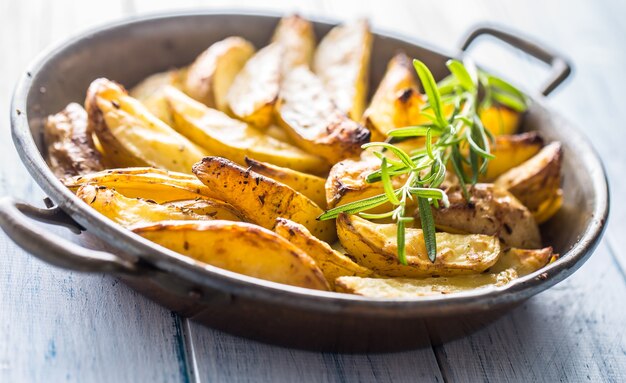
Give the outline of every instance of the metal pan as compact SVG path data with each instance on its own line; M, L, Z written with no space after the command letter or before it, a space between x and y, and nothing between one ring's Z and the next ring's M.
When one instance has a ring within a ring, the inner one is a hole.
M241 35L260 47L267 42L279 18L275 15L231 13L185 13L135 19L106 26L74 38L44 54L25 71L16 88L11 109L12 132L15 145L27 169L56 206L41 210L6 197L0 201L0 225L16 243L34 255L54 265L79 271L111 273L163 305L204 324L239 335L277 344L310 349L360 352L400 350L440 342L469 333L532 296L552 286L570 275L588 259L600 239L608 213L608 184L598 156L572 124L547 108L541 94L536 95L524 121L524 130L538 130L548 139L560 140L564 144L563 187L565 194L565 207L541 229L544 237L563 256L557 262L499 289L416 299L377 300L356 296L292 287L241 275L197 262L154 244L113 223L80 201L55 178L43 159L42 131L44 118L72 101L82 102L89 83L102 75L130 86L151 73L186 64L213 42L232 35ZM571 72L568 63L557 54L513 33L491 26L482 26L470 32L458 51L442 52L413 39L375 32L370 83L377 84L389 59L399 50L424 61L439 79L446 73L445 63L448 58L462 56L465 48L478 36L488 34L548 63L552 69L551 78L540 92L546 95L560 84ZM31 224L30 218L67 226L77 231L85 230L108 245L109 251L88 250ZM335 23L315 20L316 36L323 36Z

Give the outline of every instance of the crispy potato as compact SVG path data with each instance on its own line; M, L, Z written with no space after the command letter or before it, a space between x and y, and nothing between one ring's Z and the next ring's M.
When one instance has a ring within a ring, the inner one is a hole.
M188 200L206 197L213 198L217 195L193 175L166 171L154 168L125 168L123 169L112 169L70 178L62 180L65 186L75 193L81 185L94 184L114 189L121 194L130 198L144 198L160 203L179 200Z
M185 76L185 70L171 70L169 71L157 73L146 78L129 91L130 96L138 100L155 116L171 126L173 121L168 107L164 97L163 90L164 86L174 86L180 88L182 87L182 81Z
M537 225L530 211L510 193L504 189L488 184L477 184L467 188L470 195L469 203L463 195L460 187L454 187L448 190L447 193L450 204L447 208L442 206L438 209L433 208L433 215L437 228L449 232L493 235L497 236L508 246L528 249L541 247L541 236Z
M354 215L341 214L337 220L337 231L340 242L351 256L355 258L357 263L368 268L381 275L403 277L413 277L436 276L479 273L494 265L500 256L500 244L497 237L478 234L464 235L445 233L436 233L437 249L437 256L434 263L429 260L426 250L422 229L406 228L406 251L407 265L402 265L397 259L397 224L376 224Z
M512 135L501 135L496 137L495 142L491 149L491 153L496 157L488 162L486 173L479 178L483 182L491 182L507 171L521 164L535 155L540 151L544 143L542 137L536 132L529 132L525 133Z
M59 178L67 177L99 171L104 168L102 155L96 148L92 135L92 131L88 130L87 114L81 105L74 103L70 103L60 112L47 118L44 130L44 139L47 150L47 161L54 174Z
M319 221L315 219L324 212L312 201L303 195L289 187L238 165L226 159L218 157L207 157L193 167L193 171L200 180L211 189L217 193L219 199L230 204L243 213L247 220L269 229L275 226L276 218L282 217L304 225L316 237L327 242L333 242L336 238L335 223L331 221Z
M537 212L542 203L548 200L554 199L558 192L560 185L561 178L560 173L562 158L562 150L560 142L553 142L545 147L537 154L533 157L520 165L511 169L497 178L494 184L508 190L514 195L532 212Z
M178 133L162 121L154 116L137 100L127 95L126 91L119 85L106 79L101 78L96 80L90 85L85 103L88 116L89 129L94 130L107 156L115 166L121 167L138 166L148 166L183 172L190 172L191 166L206 154L203 150Z
M289 186L307 197L317 204L320 208L325 208L326 204L325 193L325 179L317 176L296 171L288 168L280 167L268 163L257 161L251 158L246 157L245 162L252 171L270 178Z
M257 130L246 123L233 119L221 112L207 107L173 88L167 88L165 94L175 120L175 128L182 134L202 146L213 155L222 156L243 165L247 156L263 161L305 172L316 173L329 169L326 161L317 156L309 154L294 146L277 140Z
M341 276L355 276L366 277L374 275L372 271L364 267L357 264L347 256L331 248L329 244L320 240L311 234L304 226L283 218L278 218L274 230L279 235L308 254L316 263L323 273L331 288L334 289L335 279Z
M533 215L537 224L541 224L547 221L555 215L563 205L563 193L562 189L558 189L553 197L541 203L537 209L537 211L533 212Z
M173 206L166 206L160 205L153 201L136 198L129 198L124 196L112 189L97 185L87 184L82 186L77 190L76 195L91 207L115 222L127 227L137 224L153 223L166 220L209 220L214 218L208 215L200 215L188 210L177 208Z
M235 78L247 61L255 52L254 46L248 41L240 37L229 37L213 44L199 55L189 67L183 85L183 91L196 100L210 107L224 112L228 111L227 94Z
M330 290L322 273L308 255L273 232L249 223L215 220L213 221L169 221L133 228L134 232L160 245L199 261L228 270L250 276L284 284L320 290Z
M383 141L387 138L387 134L390 130L402 127L424 123L425 119L421 114L420 106L424 103L423 96L419 94L415 71L409 58L403 53L398 53L389 62L385 74L363 116L363 122L372 134L372 141Z
M510 135L515 134L518 130L521 118L519 113L506 107L498 105L495 105L480 111L480 118L485 128L489 130L494 136L503 135Z
M284 50L284 54L281 60L283 74L298 66L303 65L310 67L316 43L314 31L311 22L297 15L290 16L281 18L275 30L271 42L275 42L283 46Z
M527 250L511 249L503 253L496 265L489 273L469 275L417 279L399 278L388 279L364 278L349 276L343 276L336 279L336 291L354 294L375 298L411 298L425 296L448 294L482 288L502 287L514 279L531 273L545 265L552 255L552 248L546 248L538 250Z
M227 94L226 98L229 108L235 116L261 129L267 128L273 122L274 105L278 96L281 77L281 65L283 59L284 49L282 45L277 43L273 43L260 50L247 61L243 68L236 76Z
M363 113L368 89L369 64L372 41L372 37L369 25L366 20L359 20L354 22L334 27L321 41L314 56L313 68L315 73L319 76L331 97L340 110L355 120L360 120Z
M380 160L372 156L357 160L350 159L339 162L332 167L325 184L327 207L331 208L384 193L384 191L382 183L367 183L366 180L367 175L376 170L380 169ZM391 204L384 204L366 211L369 213L381 213L390 210ZM402 176L392 178L392 183L395 189L399 187L406 181Z
M180 200L167 202L163 203L163 206L171 207L200 216L207 216L213 219L232 221L243 221L245 220L241 213L228 203L215 199L205 197L191 200Z
M369 141L370 133L366 128L349 118L335 106L332 100L327 95L323 85L317 77L304 66L300 66L287 74L282 84L276 114L279 124L285 129L296 144L308 152L322 156L332 164L346 158L358 156L362 150L360 146Z

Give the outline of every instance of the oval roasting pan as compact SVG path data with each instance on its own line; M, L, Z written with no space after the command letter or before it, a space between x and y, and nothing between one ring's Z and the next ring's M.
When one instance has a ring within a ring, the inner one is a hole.
M154 244L112 222L83 203L56 179L44 160L43 123L46 116L61 110L69 101L82 102L89 83L97 77L107 77L130 87L150 74L187 64L212 43L229 36L238 35L250 40L258 47L267 43L280 16L251 13L215 13L205 12L160 15L116 23L80 35L45 53L25 71L16 88L11 109L13 139L20 156L32 176L54 203L47 209L39 209L7 197L0 201L0 225L15 242L36 256L55 265L80 271L112 273L141 292L165 306L201 323L229 332L263 341L300 348L356 352L401 350L445 341L468 333L570 275L588 259L600 239L608 213L608 186L602 165L596 153L572 124L545 106L544 97L561 83L571 72L566 60L527 39L493 26L480 26L468 34L459 51L442 52L410 38L374 31L370 81L375 86L381 78L388 61L399 49L423 61L432 69L436 79L446 75L445 62L451 57L462 57L463 51L478 36L488 34L548 63L553 71L540 94L532 96L532 103L523 123L523 130L537 130L549 140L560 140L564 147L563 182L565 204L561 211L541 228L546 242L562 255L560 259L535 273L519 279L502 288L415 299L376 300L352 295L318 291L283 285L238 274L200 263ZM30 218L67 226L76 230L85 230L106 244L107 251L89 250L67 240L53 235L31 223ZM336 23L314 19L315 33L320 38Z

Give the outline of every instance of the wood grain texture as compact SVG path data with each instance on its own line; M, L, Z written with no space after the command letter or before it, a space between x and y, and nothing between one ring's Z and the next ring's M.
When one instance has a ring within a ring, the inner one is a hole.
M147 300L109 276L79 274L48 266L16 247L4 234L0 232L0 382L58 382L63 381L94 382L167 382L188 380L181 345L182 339L177 320L170 312ZM114 1L96 4L74 1L53 2L0 2L0 47L4 53L0 65L1 80L0 85L0 119L2 126L0 133L0 195L10 194L40 205L44 194L34 183L21 163L12 144L8 122L9 101L14 81L32 58L47 45L94 24L118 18L125 13L122 3ZM71 236L67 231L52 230L62 235Z
M550 96L551 107L578 123L601 154L610 177L612 197L612 214L606 237L591 260L570 279L535 297L494 324L466 338L429 349L386 355L343 355L314 353L280 348L241 339L182 320L146 300L106 276L87 276L50 268L17 249L4 235L0 235L0 362L0 381L220 381L472 381L626 381L626 307L623 303L626 292L626 203L617 197L626 193L623 177L626 153L621 147L626 138L619 119L621 89L626 89L626 52L623 48L626 28L621 16L626 13L626 5L618 0L600 2L560 1L531 4L510 0L496 2L485 0L444 2L396 0L376 1L350 0L287 1L184 0L175 3L176 10L194 8L261 9L326 16L343 19L367 16L374 26L415 37L435 46L453 48L471 25L488 20L520 30L566 54L575 65L574 78ZM30 58L43 47L83 28L122 16L171 10L171 1L132 0L99 2L62 1L0 2L0 49L12 53L9 59L1 59L0 121L8 121L7 108L14 80ZM486 40L479 43L471 53L477 60L532 90L546 77L546 68L518 52L507 50ZM18 195L36 202L43 196L17 159L6 126L0 133L0 194Z

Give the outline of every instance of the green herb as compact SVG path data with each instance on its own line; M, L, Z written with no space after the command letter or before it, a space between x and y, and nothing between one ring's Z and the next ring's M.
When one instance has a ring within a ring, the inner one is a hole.
M381 161L380 169L369 174L366 179L367 183L382 182L384 193L379 195L346 204L327 211L317 219L335 219L340 213L357 214L367 219L381 219L390 218L397 222L397 254L400 263L407 265L405 236L406 224L413 221L413 217L405 215L410 203L416 198L420 222L429 259L435 263L437 250L435 225L430 205L438 208L440 204L449 205L447 195L440 187L444 181L448 162L450 162L459 181L465 198L470 199L466 184L475 184L480 174L485 173L489 160L494 158L489 147L494 138L484 127L479 117L481 111L496 103L520 112L527 108L527 98L513 86L501 79L478 69L470 62L463 63L457 60L449 60L446 64L451 74L438 83L424 63L414 59L413 64L428 100L421 108L422 115L430 121L423 125L403 127L389 131L387 142L374 142L363 145L363 149L378 148L374 153ZM392 143L398 141L422 136L425 140L424 146L407 153ZM378 215L364 212L387 203L393 206L392 210ZM394 188L394 179L405 181L400 187Z

